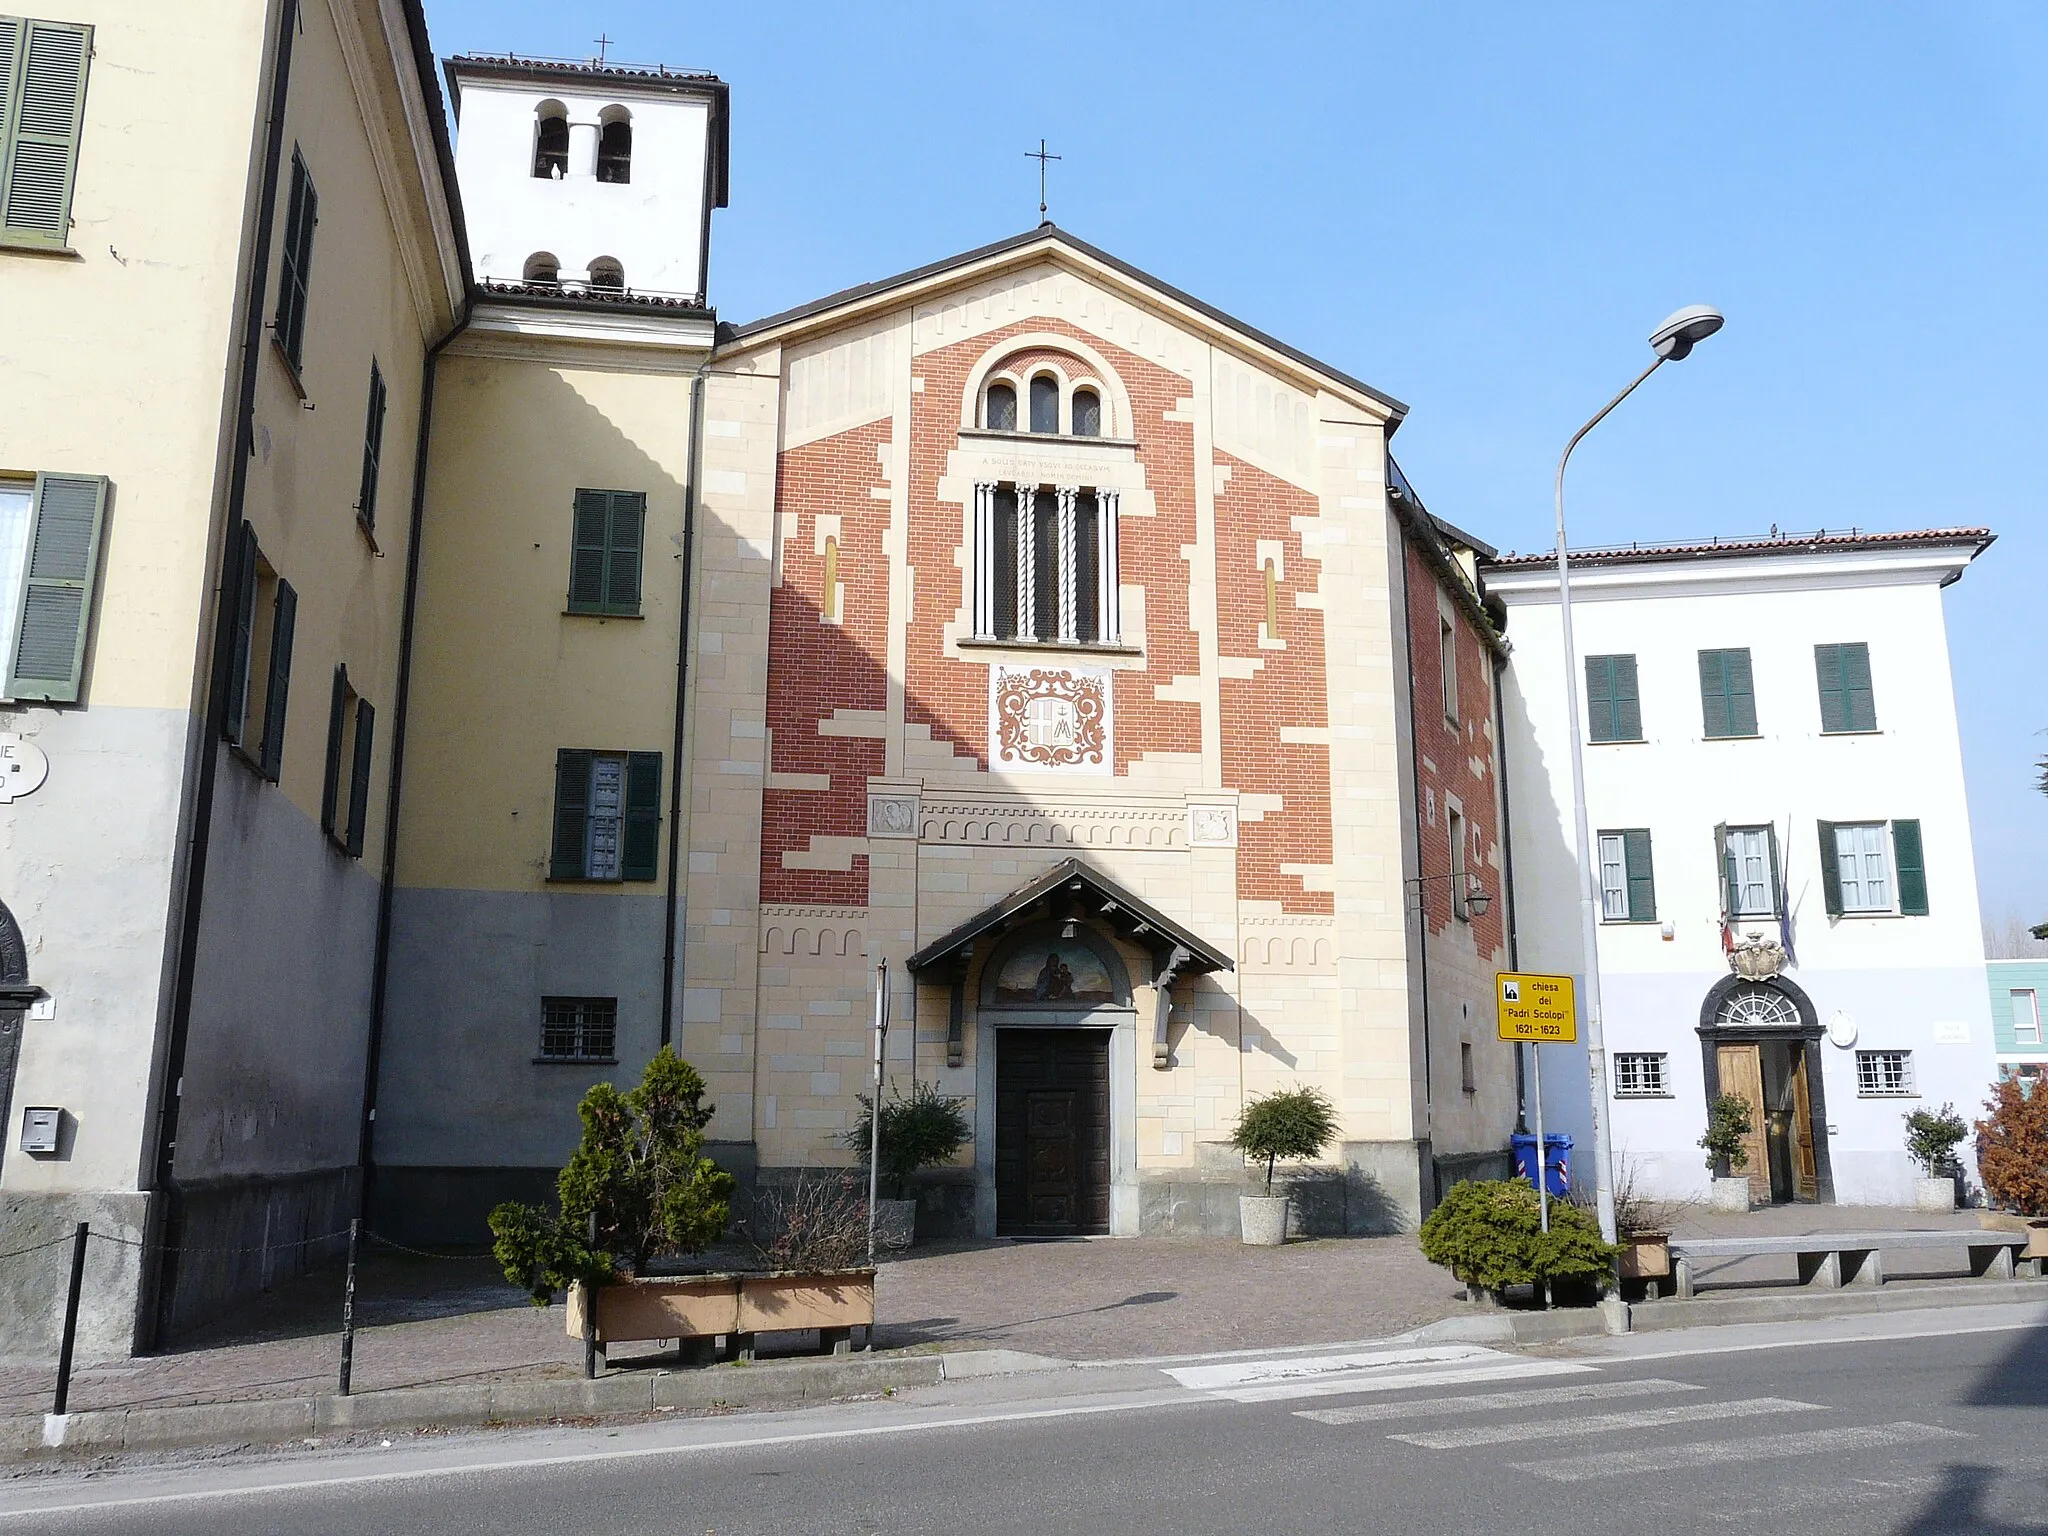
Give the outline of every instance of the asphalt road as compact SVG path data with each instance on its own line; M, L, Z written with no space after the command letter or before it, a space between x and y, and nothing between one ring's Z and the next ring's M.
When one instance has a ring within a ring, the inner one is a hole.
M576 1536L906 1532L1321 1533L1834 1533L2048 1533L2048 1327L2003 1324L1987 1309L1863 1321L1906 1337L1844 1339L1842 1326L1641 1337L1583 1354L1515 1355L1459 1345L1193 1360L954 1383L906 1398L790 1413L416 1440L371 1448L18 1477L0 1487L0 1536L16 1531L174 1533L572 1533Z

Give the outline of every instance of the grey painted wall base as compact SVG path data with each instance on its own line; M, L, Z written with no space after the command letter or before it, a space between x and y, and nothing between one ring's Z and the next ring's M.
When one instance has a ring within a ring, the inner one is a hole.
M277 1284L346 1254L346 1230L357 1209L358 1170L348 1167L271 1177L251 1176L179 1183L170 1194L163 1242L175 1251L167 1255L164 1286L158 1306L159 1344L223 1314L233 1303L267 1292Z
M80 1364L128 1357L136 1348L143 1294L142 1242L153 1197L145 1193L109 1192L13 1193L0 1197L0 1245L7 1253L55 1240L52 1246L0 1262L0 1362L54 1365L60 1341L75 1223L88 1221L92 1232L122 1241L89 1240L84 1273L75 1360Z

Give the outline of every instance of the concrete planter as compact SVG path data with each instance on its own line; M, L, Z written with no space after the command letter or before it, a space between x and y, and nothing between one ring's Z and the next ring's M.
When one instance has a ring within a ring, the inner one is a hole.
M877 1199L876 1204L876 1242L878 1249L896 1252L908 1249L915 1241L915 1225L918 1203L915 1199Z
M1711 1182L1710 1209L1719 1212L1748 1212L1752 1205L1752 1187L1750 1178L1744 1175L1730 1178L1715 1177Z
M1290 1200L1287 1196L1241 1195L1239 1199L1241 1235L1245 1245L1264 1246L1281 1246L1286 1241Z
M1956 1209L1956 1180L1951 1176L1922 1177L1916 1180L1915 1209L1924 1212L1950 1212Z

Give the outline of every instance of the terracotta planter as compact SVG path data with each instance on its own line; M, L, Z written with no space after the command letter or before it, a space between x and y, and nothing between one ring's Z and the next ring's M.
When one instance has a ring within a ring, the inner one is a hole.
M2048 1260L2048 1217L2029 1217L1999 1212L1984 1211L1979 1213L1982 1230L2020 1232L2029 1233L2029 1243L2019 1256L2028 1260Z
M817 1328L831 1331L874 1324L873 1269L861 1269L810 1273L718 1274L628 1279L598 1288L595 1293L595 1340L601 1348L617 1342L750 1335L756 1332ZM569 1337L583 1338L592 1295L580 1284L570 1289L566 1323Z
M1618 1261L1619 1275L1625 1279L1655 1280L1671 1275L1671 1262L1668 1233L1643 1232L1626 1235L1623 1239L1624 1247Z

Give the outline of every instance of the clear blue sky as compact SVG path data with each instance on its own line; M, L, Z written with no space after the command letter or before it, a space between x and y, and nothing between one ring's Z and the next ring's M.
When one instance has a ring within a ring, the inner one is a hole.
M1037 221L1036 140L1051 141L1053 218L1078 235L1405 400L1412 408L1395 450L1432 509L1506 550L1548 541L1550 472L1563 439L1646 360L1646 332L1679 304L1712 301L1729 315L1727 330L1632 400L1574 458L1574 543L1842 526L1990 525L2000 540L1946 597L1985 915L2048 919L2048 798L2032 791L2031 760L2048 750L2048 516L2043 497L2048 354L2048 11L2025 3L1726 5L906 5L426 0L437 49L583 55L607 32L615 59L713 70L733 86L732 198L714 227L710 296L724 318L743 320L1027 229Z

